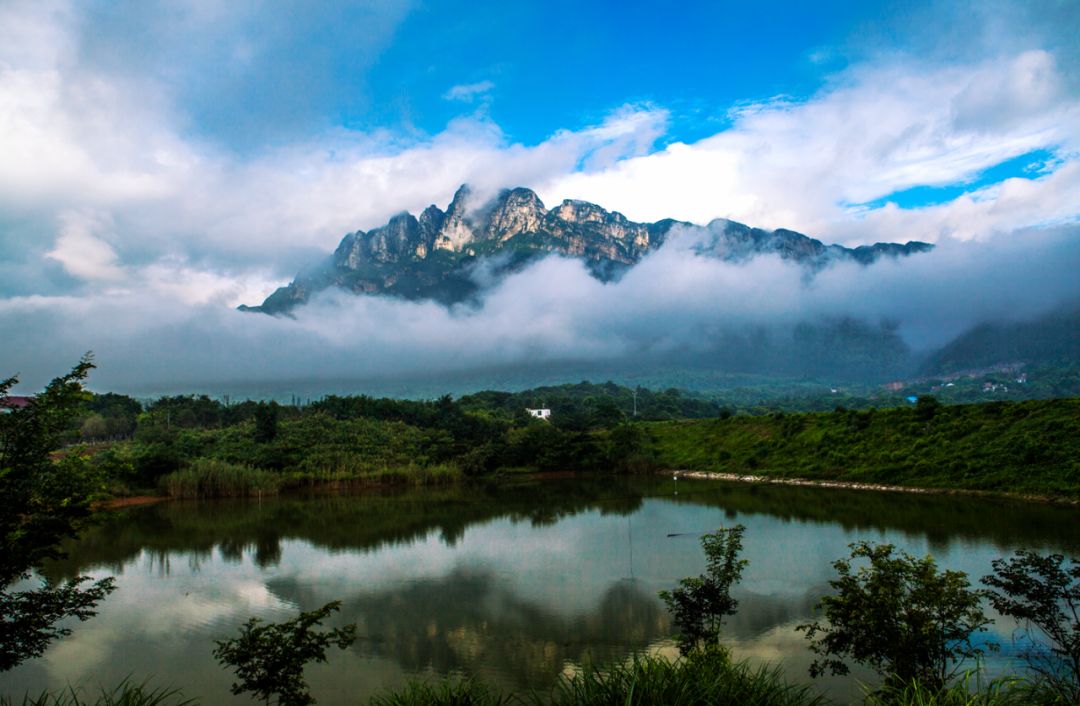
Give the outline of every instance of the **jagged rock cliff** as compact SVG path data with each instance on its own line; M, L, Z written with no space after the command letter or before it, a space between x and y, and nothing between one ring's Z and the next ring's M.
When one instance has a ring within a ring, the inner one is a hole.
M240 309L274 314L285 313L323 289L335 287L359 294L384 294L412 299L434 299L447 304L466 300L478 291L472 273L479 260L487 260L495 276L520 269L527 261L550 252L584 259L595 276L605 281L615 278L649 252L662 246L675 226L696 232L697 254L735 261L744 260L769 252L816 270L835 260L852 260L866 265L881 257L899 257L930 250L933 246L919 242L877 244L853 249L824 243L790 230L766 231L719 218L704 227L669 219L640 224L590 203L568 199L549 211L534 192L525 188L506 189L488 204L475 204L468 186L460 187L445 212L432 204L417 217L404 212L391 218L387 224L367 232L348 233L328 261L316 271L299 275L287 286L278 289L260 305Z

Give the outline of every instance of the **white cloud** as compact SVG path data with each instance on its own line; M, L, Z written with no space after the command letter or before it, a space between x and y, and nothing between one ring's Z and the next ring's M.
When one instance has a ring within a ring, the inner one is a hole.
M451 373L493 366L531 365L568 360L610 362L633 356L663 357L722 350L726 336L765 330L781 344L797 324L851 316L866 322L894 321L908 344L921 349L937 346L980 321L1029 318L1062 303L1080 301L1080 281L1075 276L1080 234L1074 226L1062 230L1019 233L982 244L948 243L933 253L901 261L885 260L870 267L837 264L808 281L802 268L765 256L742 265L694 255L691 235L677 236L671 247L658 250L616 283L604 284L592 278L580 262L550 257L505 280L487 293L481 306L445 308L437 304L327 292L290 319L240 313L211 302L183 301L161 286L63 298L27 297L0 300L0 332L6 341L4 361L21 371L28 390L64 369L90 348L101 362L93 383L107 389L132 390L151 384L182 389L230 382L308 379L336 380Z
M115 281L120 280L124 274L123 270L117 266L118 260L117 254L109 244L98 237L98 233L109 226L107 217L96 216L91 214L69 212L61 216L62 226L54 249L46 253L46 257L59 261L70 274L86 280Z
M493 90L495 86L494 82L487 80L466 84L459 84L452 87L442 96L445 100L471 103L477 100L485 97Z
M674 217L701 223L720 216L768 228L791 227L823 238L859 242L884 239L854 216L848 207L918 185L946 185L966 181L982 170L1035 149L1054 149L1069 163L1077 162L1080 142L1080 102L1060 92L1060 70L1047 52L1032 51L972 66L936 67L915 64L857 67L805 103L779 101L740 108L730 129L693 144L675 143L656 153L620 161L607 169L562 175L541 187L547 199L582 198L615 208L640 221ZM1080 202L1044 180L1028 191L1034 208L1080 213ZM935 240L953 235L968 237L960 230L942 229L941 210L902 214L917 226L908 237ZM980 234L1021 226L1023 204L1012 202L995 210L1002 223L979 221ZM894 210L881 212L875 223L885 222Z
M748 104L733 112L731 127L697 142L654 147L668 129L670 114L656 105L618 107L598 125L556 132L536 146L512 143L495 123L479 115L458 118L435 136L339 129L243 156L191 137L186 115L152 76L133 77L77 60L81 28L73 4L52 2L0 5L0 36L14 38L0 47L0 215L20 222L19 233L37 232L36 241L0 233L0 241L13 262L45 257L78 279L78 297L32 295L0 299L0 330L14 343L5 348L5 364L50 377L89 347L122 365L102 377L123 385L135 378L224 379L262 369L268 377L316 369L344 377L565 358L604 359L631 351L677 349L754 315L787 326L798 316L860 311L860 303L894 279L894 298L911 282L883 265L873 270L876 281L840 268L806 290L799 275L768 259L744 271L690 256L676 246L658 253L615 287L587 278L580 264L549 260L515 277L490 296L480 313L377 299L322 298L292 322L237 314L227 307L258 301L295 272L331 251L345 232L378 226L395 212L446 204L459 183L471 182L482 195L512 185L534 186L551 206L563 198L589 199L641 221L671 217L700 222L724 216L762 227L791 227L832 242L991 240L1023 228L1073 223L1080 211L1080 103L1068 89L1076 69L1043 50L1022 51L970 64L926 64L903 57L846 69L808 100ZM961 183L988 167L1037 148L1055 152L1050 171L1033 179L1012 179L943 204L919 209L851 207L909 187ZM929 304L911 311L865 306L865 317L899 315L912 342L929 342L991 311L979 303L941 318ZM1029 277L1021 301L1033 312L1069 288ZM479 99L495 87L486 81L453 87L445 97ZM958 263L983 277L1007 277L977 261L934 254L936 261ZM903 265L913 276L946 276L917 259ZM1011 310L1008 302L970 281L968 288Z

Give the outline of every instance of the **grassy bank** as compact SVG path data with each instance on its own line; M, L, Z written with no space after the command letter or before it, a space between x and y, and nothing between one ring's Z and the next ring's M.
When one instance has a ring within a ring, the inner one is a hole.
M644 425L647 445L655 464L663 468L790 478L800 478L920 487L976 490L1080 500L1080 399L946 406L926 402L899 409L732 417L727 419L651 423Z
M369 701L370 706L645 706L660 704L667 706L823 706L830 703L807 686L790 684L779 669L732 661L725 653L714 653L671 661L657 657L638 657L628 662L599 669L589 669L561 680L548 692L506 693L475 679L452 678L412 682L399 689L382 691ZM984 684L971 677L936 691L916 684L866 693L864 706L1057 706L1054 696L1023 679L1006 679ZM0 706L198 706L199 701L183 697L183 691L125 683L114 689L92 693L70 690L14 699L0 696Z
M571 414L546 421L495 414L450 401L415 403L357 398L337 398L302 408L283 409L270 426L248 419L223 427L177 428L148 418L131 439L66 451L86 454L108 482L112 495L135 494L163 487L174 497L260 495L308 485L429 485L520 471L551 472L629 473L669 469L945 489L961 489L1080 500L1080 398L943 406L928 398L900 408L786 414L780 413L662 421L633 421L615 413L583 423Z

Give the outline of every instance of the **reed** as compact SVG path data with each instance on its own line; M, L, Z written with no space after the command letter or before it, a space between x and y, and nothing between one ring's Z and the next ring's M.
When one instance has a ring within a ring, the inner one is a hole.
M369 702L370 706L507 706L518 702L517 698L494 691L482 683L473 679L457 679L452 678L432 683L415 681L398 691L386 691L375 695Z
M788 684L779 668L767 666L753 667L745 662L733 662L724 650L711 650L674 661L652 656L639 656L627 663L599 670L590 669L572 677L562 678L550 694L535 694L525 701L534 705L549 704L555 706L617 704L635 705L664 704L670 706L708 705L715 706L819 706L826 703L823 697L812 692L808 686Z
M110 691L103 688L96 694L88 696L81 691L74 688L56 692L44 692L36 696L24 695L21 700L0 696L0 706L194 706L198 702L193 699L185 698L180 690L166 687L151 687L145 682L136 684L126 679Z
M281 476L272 472L250 466L230 463L216 459L198 458L185 468L163 476L160 480L161 486L170 497L186 499L225 497L248 497L277 494L283 482Z
M916 681L899 684L890 682L878 688L865 691L864 706L1066 706L1066 702L1038 683L1015 677L1004 677L984 682L978 669L967 672L960 678L943 687L928 686Z

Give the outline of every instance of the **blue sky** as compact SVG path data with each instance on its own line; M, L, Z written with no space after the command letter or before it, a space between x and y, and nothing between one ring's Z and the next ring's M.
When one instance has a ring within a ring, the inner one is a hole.
M396 212L447 204L458 185L468 181L481 196L509 186L531 186L549 206L567 197L589 200L638 220L728 218L764 228L784 227L843 244L915 240L1009 250L1018 238L1076 228L1080 218L1080 7L1074 0L958 0L943 2L692 3L451 2L410 0L311 3L298 0L0 0L0 312L0 337L18 330L28 369L55 368L90 347L130 362L130 338L167 341L177 330L200 342L225 327L237 338L204 344L203 351L266 349L267 323L230 317L236 304L256 302L334 249L345 232L376 227ZM340 365L389 326L445 331L441 350L470 341L472 323L400 304L364 314L380 327L341 333L326 309L304 326L319 355L331 350ZM600 354L630 329L599 343L583 333L612 311L600 311L490 345L510 356L549 349L548 339ZM1050 305L1050 285L1009 292L1019 311ZM997 293L966 294L975 309L949 314L949 331L967 325ZM440 348L419 333L388 346L385 361L401 362L400 349ZM692 280L699 262L670 264L669 278ZM566 281L564 292L592 293L591 284ZM655 313L654 321L683 321L675 311ZM773 301L774 315L801 306ZM679 337L660 330L655 342Z
M202 14L164 11L160 3L96 1L84 17L83 60L115 69L152 73L176 89L190 116L190 130L238 149L252 149L305 132L338 126L367 131L380 128L435 134L463 112L462 102L445 99L455 85L491 86L473 101L483 103L510 140L536 145L562 128L573 130L599 121L614 108L629 103L664 105L675 117L669 139L695 140L724 126L730 105L782 95L805 97L817 90L828 74L844 64L850 36L891 14L881 2L773 3L683 2L457 2L239 3L230 11Z

